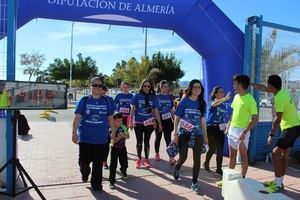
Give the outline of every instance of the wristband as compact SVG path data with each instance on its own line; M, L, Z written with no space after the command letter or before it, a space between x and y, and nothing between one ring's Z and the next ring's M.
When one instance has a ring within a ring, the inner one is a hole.
M269 135L271 137L275 136L274 135L274 133L270 132Z

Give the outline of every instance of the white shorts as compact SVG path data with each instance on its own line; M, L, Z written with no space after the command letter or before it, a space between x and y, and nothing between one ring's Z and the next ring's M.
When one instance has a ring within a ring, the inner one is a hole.
M238 150L241 143L241 140L239 140L239 136L244 129L245 128L238 128L230 126L228 132L228 142L229 146L230 146L236 150ZM248 149L249 142L250 136L250 131L245 135L245 139L243 141L247 149Z

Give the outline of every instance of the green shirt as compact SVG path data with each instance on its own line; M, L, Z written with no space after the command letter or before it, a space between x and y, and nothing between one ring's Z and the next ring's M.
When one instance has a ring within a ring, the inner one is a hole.
M0 94L0 108L5 108L9 107L9 96L7 92L5 91L4 90L2 94Z
M280 112L282 113L282 117L280 125L281 129L282 130L283 130L296 126L300 124L299 119L297 112L296 106L292 96L286 89L281 89L274 97L274 101L275 113Z
M252 118L252 115L254 115L258 114L256 103L256 102L253 97L253 96L248 93L245 95L241 96L238 94L235 95L232 103L231 106L233 110L232 116L231 123L232 126L238 128L246 128L249 124Z

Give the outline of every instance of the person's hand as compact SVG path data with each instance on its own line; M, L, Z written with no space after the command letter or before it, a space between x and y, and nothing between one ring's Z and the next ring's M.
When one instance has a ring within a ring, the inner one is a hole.
M224 134L227 135L229 130L229 126L227 124L225 131L224 129Z
M272 136L269 136L267 141L270 146L272 143Z
M208 142L208 139L206 135L204 138L204 142L207 146Z
M173 132L173 140L172 141L177 144L178 144L178 136L176 132L174 130Z
M244 131L242 131L239 136L239 140L243 141L245 139L245 135L248 133Z
M159 123L158 126L158 131L161 132L162 132L163 128L161 123Z
M158 128L156 120L153 120L153 128L156 129Z
M129 125L130 130L133 130L134 125L132 121L131 121Z
M226 100L229 100L231 97L231 92L230 91L228 92L227 93L225 97Z
M78 144L78 137L77 133L72 133L72 141L74 144Z

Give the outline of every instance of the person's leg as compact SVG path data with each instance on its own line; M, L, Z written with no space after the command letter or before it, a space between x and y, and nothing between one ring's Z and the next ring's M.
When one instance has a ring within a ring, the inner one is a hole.
M175 167L176 170L180 170L181 166L183 165L187 158L188 150L188 145L190 136L188 135L179 135L178 138L179 157L178 161Z
M151 135L153 131L153 127L151 126L147 126L145 127L144 128L144 135L145 133L144 140L144 145L145 159L147 160L149 158L150 146L150 141Z
M219 173L217 172L222 172L222 166L223 158L223 154L224 144L225 136L223 132L224 131L220 131L218 136L216 138L216 142L217 154L216 158L217 166L216 172Z
M155 140L155 144L154 142L155 149L155 153L159 153L160 144L162 136L162 132L159 132L158 129L155 129L155 137L156 135Z
M110 171L109 178L110 184L114 185L116 181L115 179L116 175L116 171L118 159L118 153L119 153L117 148L111 147L111 152L110 167Z
M136 137L136 143L137 141L136 146L138 159L141 159L142 158L141 154L142 150L143 134L143 125L139 124L136 124L136 126L134 128L135 133Z
M120 170L125 178L126 176L127 178L127 175L128 161L127 150L125 147L124 149L120 149L119 160L120 164L121 168L120 166Z
M210 171L210 169L209 164L212 156L215 152L216 148L216 138L215 127L211 126L207 128L207 133L209 149L207 153L206 154L206 158L204 163L204 167L206 171Z
M107 169L109 168L107 163L107 159L109 154L110 144L110 138L109 140L110 136L109 134L108 136L108 142L105 146L104 158L103 165L104 168Z
M229 154L230 152L230 156L229 167L231 169L234 169L236 164L237 150L230 146L229 145L230 150Z
M242 167L241 165L242 171L242 176L245 177L248 169L249 164L248 161L248 157L247 148L244 142L245 141L241 141L240 145L239 146L239 152L241 156L242 162Z
M193 149L193 181L192 179L193 184L196 184L197 182L200 169L201 156L201 152L203 144L203 137L202 135L200 136L195 136L195 141Z
M79 157L78 162L80 169L80 170L82 177L82 181L84 182L88 181L88 177L90 173L91 170L89 165L92 161L92 149L91 144L83 143L80 142L79 145Z
M163 122L163 129L164 137L166 145L167 148L168 146L171 142L171 136L174 128L174 124L173 124L172 120L168 120L165 122Z
M92 151L93 159L92 175L91 180L91 185L94 190L102 190L102 175L103 165L104 155L106 148L106 144L93 144L93 153Z

